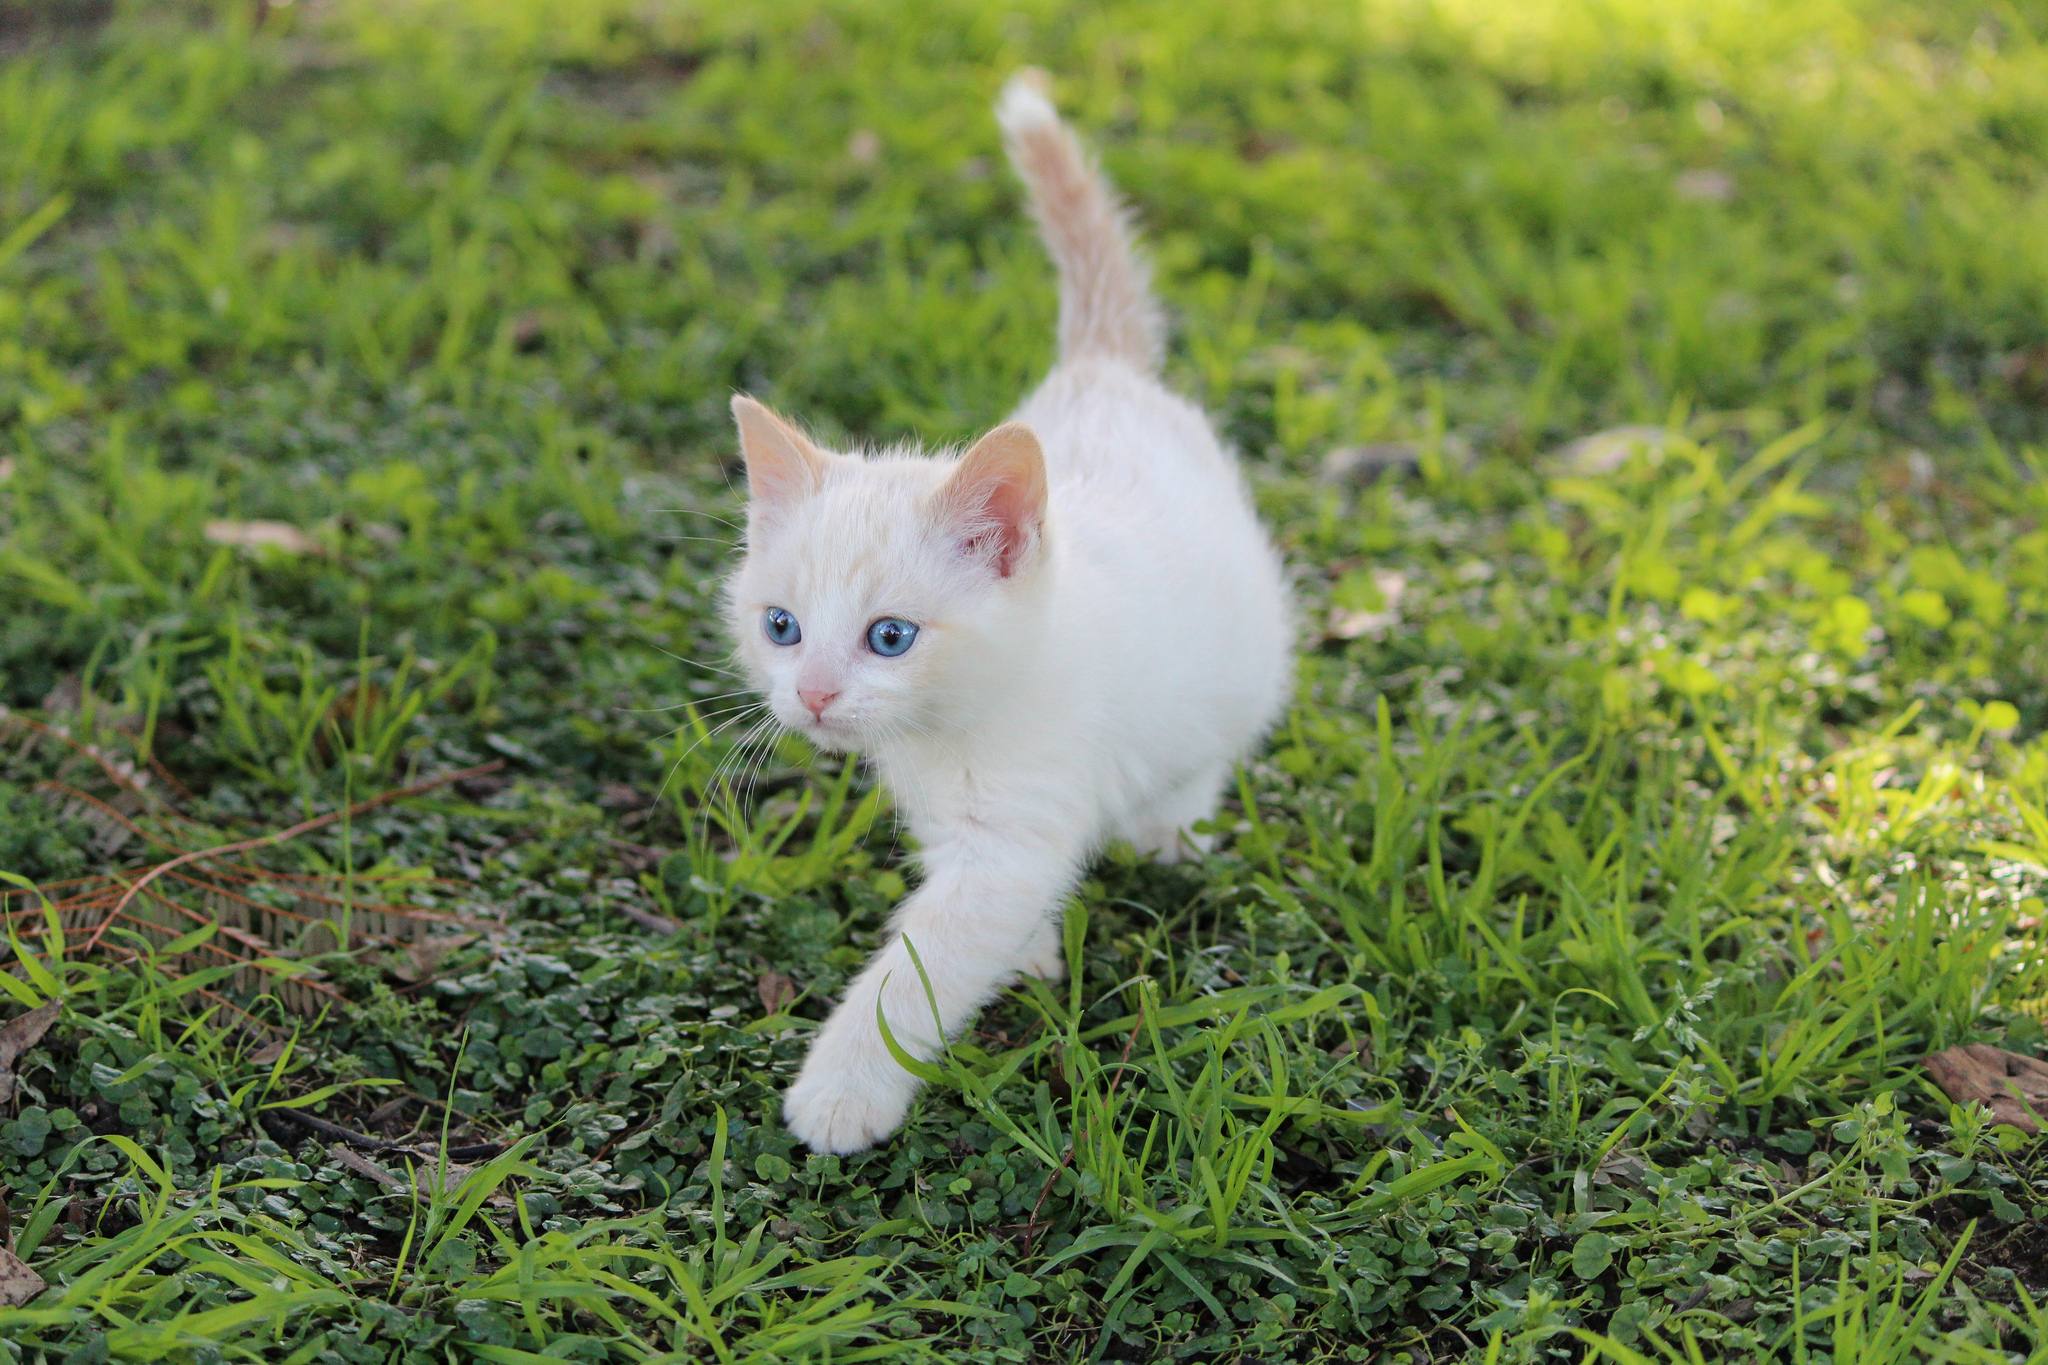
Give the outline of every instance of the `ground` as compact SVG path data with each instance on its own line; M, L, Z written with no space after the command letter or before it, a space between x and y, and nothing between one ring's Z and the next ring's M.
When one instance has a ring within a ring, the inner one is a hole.
M2046 1353L2048 1167L2030 1137L1940 1093L1918 1059L1964 1043L2035 1054L2048 997L2038 938L2048 854L2048 557L2041 404L2048 399L2048 25L2031 5L1477 0L644 4L617 0L0 6L0 864L15 876L0 1042L0 1232L46 1289L0 1258L0 1353L7 1361L641 1361L2003 1360ZM857 767L748 734L716 611L735 536L730 393L750 390L844 442L960 441L998 421L1051 357L1054 295L987 110L1001 79L1036 63L1134 203L1174 324L1169 376L1216 414L1296 572L1304 635L1296 704L1232 787L1210 855L1165 868L1110 848L1068 912L1069 981L1012 992L947 1057L902 1136L849 1159L806 1154L775 1120L807 1035L875 939L909 869L885 800Z

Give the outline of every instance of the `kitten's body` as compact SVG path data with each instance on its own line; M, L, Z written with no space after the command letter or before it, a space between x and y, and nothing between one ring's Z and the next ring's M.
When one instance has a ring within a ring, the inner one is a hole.
M1198 410L1157 382L1157 317L1113 202L1042 95L1013 80L999 111L1062 279L1061 360L1013 418L960 460L830 455L749 400L736 400L752 491L747 554L731 594L743 657L779 719L829 747L861 749L876 764L920 850L923 880L897 913L898 935L877 954L821 1031L786 1102L790 1128L815 1150L846 1152L868 1146L900 1125L918 1083L890 1057L875 1021L878 1003L900 1045L929 1058L942 1041L903 937L915 945L947 1032L962 1026L1017 972L1059 975L1058 907L1089 856L1113 837L1170 858L1188 847L1187 826L1209 815L1230 768L1268 728L1287 694L1292 623L1279 563L1253 515L1236 469ZM871 623L913 623L913 646L891 658L861 644ZM763 612L791 612L803 639L781 646L762 636Z

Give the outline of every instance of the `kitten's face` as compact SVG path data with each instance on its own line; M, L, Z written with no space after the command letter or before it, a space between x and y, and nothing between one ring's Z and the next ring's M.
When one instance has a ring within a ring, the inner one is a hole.
M830 750L857 750L943 729L1018 632L1017 615L1035 564L1044 502L1043 470L1035 440L1022 428L1000 428L959 463L901 455L863 459L826 453L759 405L742 398L734 402L748 464L750 495L747 555L730 586L729 605L739 658L778 721Z
M926 713L948 674L947 656L960 646L961 614L976 585L947 562L921 511L935 483L925 462L905 459L835 465L818 491L774 518L751 518L749 551L731 590L732 625L746 671L780 722L830 749L852 749L932 722Z

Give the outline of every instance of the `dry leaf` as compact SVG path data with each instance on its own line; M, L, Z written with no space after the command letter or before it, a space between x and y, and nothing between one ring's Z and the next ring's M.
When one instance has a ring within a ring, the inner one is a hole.
M614 906L621 914L644 927L657 932L672 934L680 931L681 925L668 918L623 900Z
M757 981L757 990L764 1009L769 1016L780 1014L794 1001L798 993L796 983L789 976L774 972L769 972L760 975Z
M429 1159L419 1163L414 1170L415 1186L420 1194L432 1197L436 1192L437 1183L441 1193L453 1193L473 1172L473 1166L451 1162L447 1163L444 1174L439 1160Z
M37 1273L10 1251L0 1250L0 1308L14 1308L27 1304L45 1289L46 1283Z
M457 935L431 936L408 944L402 953L392 953L385 966L399 979L408 983L415 983L433 976L448 953L474 942L476 935Z
M12 1067L16 1060L41 1039L58 1016L61 1003L52 1000L9 1021L0 1027L0 1104L6 1103L14 1095L16 1080Z
M237 521L231 520L210 520L204 526L204 536L211 543L239 548L274 547L290 554L305 554L317 551L318 544L299 528L289 523L266 520Z
M473 1166L452 1162L445 1164L445 1179L441 1161L431 1156L415 1159L412 1186L384 1166L365 1157L343 1144L337 1143L329 1148L329 1157L338 1164L390 1190L413 1189L416 1193L432 1197L436 1192L449 1193L458 1188L474 1170Z
M1424 463L1425 448L1419 443L1410 441L1383 441L1331 448L1320 463L1319 478L1330 485L1364 484L1373 482L1389 472L1418 470ZM1458 469L1469 468L1473 461L1474 452L1469 440L1455 432L1443 434L1437 441L1435 450L1445 466Z
M78 711L82 700L83 686L81 675L75 672L64 675L41 700L39 708L52 717L65 717Z
M1990 1108L1994 1122L2008 1124L2030 1135L2041 1132L2041 1116L2048 1113L2048 1064L1984 1044L1953 1048L1921 1058L1921 1064L1948 1096L1959 1104L1984 1103Z
M1420 448L1413 443L1396 441L1334 447L1325 454L1320 467L1320 477L1325 483L1335 484L1371 482L1388 469L1417 467L1421 460Z
M388 1170L340 1143L330 1146L329 1157L339 1165L388 1189L405 1189L405 1182Z
M249 1057L250 1063L256 1065L270 1065L283 1055L290 1044L289 1039L276 1039L264 1045Z
M1370 634L1376 638L1397 624L1400 619L1399 607L1407 586L1405 575L1396 570L1374 569L1372 573L1373 584L1385 603L1382 609L1348 611L1342 608L1333 608L1326 631L1326 639L1351 640Z
M1646 1186L1651 1169L1641 1158L1633 1154L1616 1150L1611 1152L1598 1163L1592 1178L1595 1185L1617 1185L1627 1188L1640 1189Z
M1674 179L1674 191L1682 198L1710 202L1726 202L1734 197L1736 187L1734 179L1725 171L1714 168L1694 168L1682 172Z
M379 1127L397 1118L414 1098L409 1094L401 1094L396 1097L374 1108L368 1116L368 1124L373 1127Z
M614 781L606 784L601 788L598 798L599 807L609 809L631 809L647 805L650 801L646 794L631 783Z
M1362 1036L1352 1036L1341 1041L1329 1051L1331 1056L1338 1058L1353 1057L1362 1067L1370 1064L1372 1047L1370 1038Z
M1557 472L1582 476L1608 474L1619 470L1640 450L1652 464L1660 463L1672 434L1665 428L1646 425L1625 425L1578 438L1557 449L1549 458Z

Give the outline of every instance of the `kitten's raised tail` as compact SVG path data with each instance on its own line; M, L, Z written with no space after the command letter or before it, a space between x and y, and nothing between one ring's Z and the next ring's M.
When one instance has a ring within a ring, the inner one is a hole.
M995 105L1011 161L1027 187L1031 210L1056 266L1060 284L1059 348L1062 361L1089 354L1114 356L1148 374L1157 372L1162 352L1163 322L1149 287L1149 270L1132 245L1128 216L1115 193L1084 152L1045 94L1043 73L1027 68L1009 79Z

